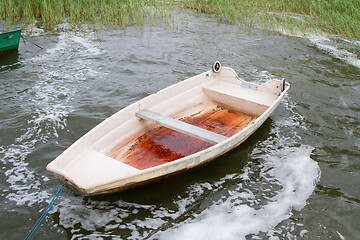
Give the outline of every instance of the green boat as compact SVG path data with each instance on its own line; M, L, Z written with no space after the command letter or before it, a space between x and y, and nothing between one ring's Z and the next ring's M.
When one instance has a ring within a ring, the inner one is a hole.
M0 33L0 54L6 53L10 51L15 51L18 49L21 33L21 28L16 28L11 31L2 33Z

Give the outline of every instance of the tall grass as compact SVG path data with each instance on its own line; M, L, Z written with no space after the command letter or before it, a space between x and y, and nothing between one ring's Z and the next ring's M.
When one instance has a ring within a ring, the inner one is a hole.
M43 27L51 28L56 25L65 22L75 24L83 23L119 25L124 27L131 24L141 25L151 18L161 16L166 16L166 5L160 0L73 0L21 0L0 0L0 18L12 24L17 23L30 24L36 22Z
M269 28L279 24L290 29L307 30L318 30L350 39L360 39L360 0L250 0L199 0L195 1L189 0L182 0L183 7L191 9L197 12L213 14L226 21L233 23L242 23L250 27L254 24L262 25Z
M260 24L266 28L271 28L278 24L290 29L306 30L311 29L319 30L350 39L360 39L360 0L354 0L166 0L56 0L0 0L0 15L1 19L11 23L18 22L25 24L37 22L46 27L51 27L64 22L76 24L82 23L107 24L125 27L130 24L141 25L153 20L168 16L172 12L176 10L187 9L197 12L215 15L221 19L230 23L243 24L249 27Z

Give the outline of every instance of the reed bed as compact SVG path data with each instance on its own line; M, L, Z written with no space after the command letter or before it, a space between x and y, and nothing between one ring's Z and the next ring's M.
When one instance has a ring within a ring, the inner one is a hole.
M125 27L129 25L142 25L156 17L165 17L169 14L168 7L162 1L158 0L70 0L25 0L21 1L15 0L0 0L0 18L10 24L32 24L36 23L47 30L51 30L55 26L62 23L79 24L85 23L89 24L112 25Z
M214 14L220 18L231 23L242 23L251 28L254 24L262 26L268 29L272 29L281 26L289 30L304 31L320 31L349 39L360 40L360 0L254 0L250 1L246 0L199 0L195 1L189 0L183 0L183 7L191 9L197 12Z
M105 24L125 27L129 25L142 25L160 18L168 18L173 12L189 9L195 12L214 15L224 21L235 24L241 24L249 27L260 26L266 29L272 29L280 25L285 28L303 31L314 30L325 32L349 39L360 40L360 0L237 0L152 0L26 0L0 0L0 15L1 19L11 24L16 23L30 24L36 22L44 27L51 27L64 22L75 24L85 23L96 24Z

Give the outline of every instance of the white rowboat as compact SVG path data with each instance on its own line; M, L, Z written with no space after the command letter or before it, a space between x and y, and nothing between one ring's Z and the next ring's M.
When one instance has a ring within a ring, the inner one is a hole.
M217 61L211 70L185 80L144 98L119 111L99 124L73 144L47 166L47 170L53 172L60 182L80 195L94 195L114 192L131 188L182 172L207 163L241 144L266 120L278 105L291 86L283 80L272 80L260 85L247 82L239 78L233 69L221 66Z

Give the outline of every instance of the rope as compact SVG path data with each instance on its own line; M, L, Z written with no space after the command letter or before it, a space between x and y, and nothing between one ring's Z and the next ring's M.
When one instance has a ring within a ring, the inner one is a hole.
M51 201L48 206L45 210L42 215L37 222L25 239L25 240L29 240L30 238L39 226L42 221L50 210L60 195L63 190L64 186L65 185L61 185L56 194Z
M33 42L27 38L22 35L21 36L21 37L23 40L26 46L25 40L33 44L37 47L41 49L45 49L44 48Z

